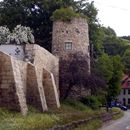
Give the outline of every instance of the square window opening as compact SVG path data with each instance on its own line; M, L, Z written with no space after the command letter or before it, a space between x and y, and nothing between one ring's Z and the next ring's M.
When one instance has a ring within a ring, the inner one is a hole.
M65 42L65 50L72 50L72 42Z

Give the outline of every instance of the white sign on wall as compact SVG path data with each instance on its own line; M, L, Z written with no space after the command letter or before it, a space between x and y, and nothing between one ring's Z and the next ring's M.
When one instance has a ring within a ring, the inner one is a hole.
M18 58L18 59L23 60L24 58L24 50L22 45L0 45L0 51L12 56Z

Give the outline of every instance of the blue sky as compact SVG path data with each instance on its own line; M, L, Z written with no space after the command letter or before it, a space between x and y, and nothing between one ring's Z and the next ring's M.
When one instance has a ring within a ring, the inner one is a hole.
M126 35L130 35L130 0L93 0L94 1L95 5L95 7L99 10L98 15L99 20L100 18L100 23L107 27L108 26L109 26L114 29L117 35L120 36ZM91 1L93 1L91 0L89 0Z

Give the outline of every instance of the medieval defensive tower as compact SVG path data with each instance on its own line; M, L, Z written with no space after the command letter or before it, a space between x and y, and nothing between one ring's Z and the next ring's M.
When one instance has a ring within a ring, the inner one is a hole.
M55 56L59 57L60 61L60 76L63 77L66 69L67 70L68 69L67 62L61 62L64 60L69 62L73 59L72 58L71 56L77 54L79 58L82 57L81 59L85 58L88 73L90 73L90 54L89 43L88 28L88 24L86 19L84 18L73 18L72 20L68 21L59 21L61 20L54 21L53 25L53 29L52 46L52 52Z
M87 20L83 18L76 18L70 21L65 22L61 21L55 21L53 24L53 32L52 49L52 53L56 56L63 59L69 59L69 54L80 53L78 54L84 55L88 62L88 70L90 73L90 57L89 44L88 27Z

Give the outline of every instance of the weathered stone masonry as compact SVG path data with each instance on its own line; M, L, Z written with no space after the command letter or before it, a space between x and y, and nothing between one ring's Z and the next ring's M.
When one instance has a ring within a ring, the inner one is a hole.
M27 90L26 94L27 98L27 103L34 106L34 107L39 108L40 111L45 111L47 110L46 97L45 99L44 89L42 85L40 86L38 82L38 78L43 77L40 75L37 76L37 74L36 67L34 65L30 64L28 64L27 69ZM41 72L42 74L42 71Z
M35 44L27 44L25 49L26 57L26 58L30 60L33 65L34 63L34 65L39 67L40 68L44 68L48 71L52 73L53 73L55 80L57 88L59 88L59 59L57 58L53 55L43 48Z
M60 78L64 77L64 76L67 71L68 67L68 62L69 64L72 60L70 56L72 56L73 57L76 53L80 58L80 56L85 60L86 64L86 69L89 74L90 72L90 54L89 43L88 26L87 20L83 18L75 18L70 21L54 21L53 26L53 33L52 42L52 54L59 58L60 62L59 68L60 70L59 72L60 82L64 82L60 80L62 79ZM82 95L81 92L77 89L75 89L77 87L74 87L74 93L73 91L71 97L73 97L75 98L76 93L79 93L79 95ZM63 93L66 91L67 85L68 84L64 84L63 86L60 84L61 93L65 94ZM88 94L88 90L86 90L83 88L82 88L79 90L83 90L83 96L84 94L84 93ZM66 64L65 62L66 60Z
M56 108L60 107L58 91L58 71L59 63L58 59L44 49L37 45L26 45L24 50L25 54L23 61L4 53L5 52L0 52L0 66L1 64L0 71L0 107L6 107L9 109L14 110L21 111L23 115L26 115L28 110L27 104L29 104L37 108L41 111L45 111L49 109ZM54 69L53 67L54 64Z
M67 22L59 21L55 21L53 24L53 38L52 43L52 54L60 58L68 58L69 54L78 53L80 52L81 54L86 56L87 54L87 58L89 67L90 70L90 61L89 48L89 44L88 27L87 20L82 18L76 18L72 20ZM67 42L71 42L72 44L72 49L70 50L66 50L65 47L65 43ZM88 71L90 71L89 69Z
M90 74L90 63L89 44L88 29L88 25L86 19L80 18L76 18L67 22L59 21L55 21L53 25L52 50L52 54L43 48L39 46L34 44L18 45L9 45L9 47L5 45L0 45L0 107L5 107L9 109L14 110L21 111L22 115L26 115L28 110L28 104L33 106L37 108L41 111L46 111L49 109L56 108L60 107L59 98L59 77L63 76L67 69L69 61L73 60L68 56L77 54L84 58L87 62L85 70ZM77 96L79 92L85 94L90 92L83 88L79 88L79 90L75 89L77 87L74 87L72 92L71 97ZM65 83L64 86L60 86L60 88L67 88ZM62 60L66 61L66 63L63 63ZM58 64L60 59L60 65ZM16 50L13 52L11 51Z
M22 85L25 83L24 78L22 81L21 78L20 71L18 67L19 62L17 62L14 58L7 55L2 52L0 52L0 84L0 107L6 107L12 110L14 110L21 111L24 116L27 112L26 97L25 98L24 87L26 86ZM22 66L22 63L21 64ZM24 67L24 64L23 65Z

